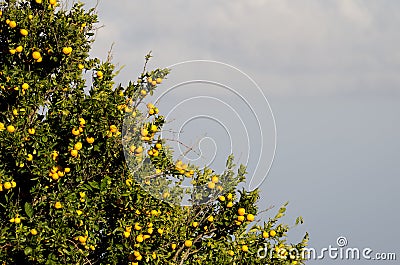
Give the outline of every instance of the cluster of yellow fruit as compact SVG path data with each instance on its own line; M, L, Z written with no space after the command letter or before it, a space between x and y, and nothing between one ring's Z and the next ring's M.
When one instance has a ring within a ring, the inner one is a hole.
M263 237L264 238L275 237L277 233L276 232L275 230L271 230L268 232L269 231L264 231L262 235Z
M158 144L155 144L154 148L149 150L148 151L148 155L151 156L157 157L159 154L159 150L163 149L162 148L162 144L160 143L156 143Z
M148 110L148 114L151 116L152 115L158 114L159 113L159 109L152 104L153 103L148 103L147 106Z
M156 85L161 83L162 82L162 78L156 78L155 80L151 77L150 76L147 80L148 84L151 84L152 86L156 86Z
M146 142L150 141L154 138L155 134L158 130L157 126L154 124L150 123L148 124L147 124L142 128L140 134L141 132L141 140Z
M36 50L36 52L35 50L32 54L32 58L36 61L35 62L41 63L39 62L42 62L43 59L40 52Z
M219 196L219 200L222 202L226 202L224 201L228 200L228 202L226 206L228 208L232 208L233 206L233 197L232 193L228 193L225 198L225 196L222 196L224 195Z
M73 238L78 241L79 241L79 243L83 245L84 247L85 245L85 249L88 249L95 250L95 245L87 245L87 244L89 240L88 236L88 232L86 231L84 236L77 236Z
M183 174L187 177L189 178L193 177L194 173L194 170L188 169L188 164L184 164L181 160L178 160L175 165L175 169L181 174Z
M208 181L207 187L210 189L215 189L213 188L217 187L218 190L221 191L223 190L223 187L220 185L217 186L216 185L219 181L219 180L218 176L215 175L211 177L211 181L209 183Z
M0 182L0 192L4 190L9 190L16 187L16 183L13 179L12 181L7 181L3 183Z
M59 178L64 176L65 174L70 172L70 168L68 167L67 167L63 169L61 166L57 165L58 166L53 166L49 171L49 176L55 181L57 181Z
M12 223L18 224L21 223L21 219L18 214L15 216L16 217L10 219L9 221Z
M107 133L107 137L110 138L113 136L117 136L121 135L121 133L118 129L116 125L110 125L109 127L109 131Z
M129 151L130 149L130 152L134 154L137 158L138 157L142 156L143 151L143 147L141 146L136 147L135 145L131 145Z
M250 222L254 221L255 217L253 214L248 213L246 217L246 210L243 208L239 208L238 210L238 214L236 222L235 220L236 225L241 225L245 220L245 219Z
M9 133L14 133L16 129L13 125L9 125L6 127L5 128L5 124L0 122L0 131L2 131L6 129Z
M50 5L53 7L57 4L57 0L49 0ZM34 1L38 4L42 4L42 0L36 0Z

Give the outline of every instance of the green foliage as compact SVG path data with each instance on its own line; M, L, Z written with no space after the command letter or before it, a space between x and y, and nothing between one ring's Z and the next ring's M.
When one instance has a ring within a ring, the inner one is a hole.
M131 81L125 86L114 84L115 69L111 62L88 57L97 18L94 9L84 11L82 4L76 4L69 10L63 10L55 0L10 1L0 16L0 260L7 264L260 264L300 264L302 258L275 254L260 260L256 252L267 243L268 249L295 247L300 252L305 246L307 238L295 245L287 244L285 240L289 226L277 223L286 210L282 207L276 216L261 224L252 220L259 213L256 204L258 192L237 191L237 185L245 179L246 169L241 165L236 171L233 156L228 157L225 173L218 175L208 168L201 170L195 166L172 160L172 152L159 133L165 121L156 106L148 104L148 112L142 113L138 109L147 94L151 94L169 73L168 69L145 70L136 81ZM179 189L162 190L169 183L166 176L171 176L181 182L188 177L197 188L190 197L195 202L210 202L190 207L182 207L158 199L175 198L179 204ZM87 83L83 73L90 73L92 78ZM145 57L147 64L150 54ZM296 223L302 223L301 217Z

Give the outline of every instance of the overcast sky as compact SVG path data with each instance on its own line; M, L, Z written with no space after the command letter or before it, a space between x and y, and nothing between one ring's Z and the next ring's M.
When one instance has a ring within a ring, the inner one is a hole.
M318 249L336 245L337 236L346 236L350 247L371 248L376 252L395 252L400 260L400 250L398 245L400 216L398 204L399 198L400 114L400 35L398 31L400 24L400 2L392 0L252 0L154 1L102 0L98 5L100 24L106 26L98 31L92 54L104 59L113 42L113 61L124 68L117 80L125 84L130 79L135 80L142 68L144 55L151 49L154 56L149 67L166 67L183 61L199 59L220 61L240 69L244 74L224 65L188 64L172 67L171 77L160 88L161 94L180 82L195 79L205 79L224 84L225 88L212 84L194 84L174 88L160 100L160 111L169 115L172 128L178 128L190 118L207 115L212 118L192 120L185 125L183 139L188 142L207 136L214 139L216 147L208 137L201 145L204 156L216 154L215 167L219 168L223 158L232 150L242 162L248 162L249 175L263 176L268 170L273 155L275 139L277 145L275 161L266 179L260 187L262 195L261 206L266 207L290 201L286 222L292 223L298 214L304 217L305 225L295 229L291 236L295 241L306 231L310 232L310 245ZM364 264L364 262L325 259L309 264ZM277 137L275 138L272 115L269 111L268 101L272 109L276 121ZM374 261L383 264L396 264L392 262ZM210 162L199 159L199 164ZM173 108L177 104L183 109ZM87 1L91 7L94 1ZM252 78L259 88L245 74Z

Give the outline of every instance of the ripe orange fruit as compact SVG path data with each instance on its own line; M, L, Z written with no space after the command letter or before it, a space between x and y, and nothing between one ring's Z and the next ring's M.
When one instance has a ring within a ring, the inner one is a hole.
M223 196L219 196L219 200L222 202L224 202L225 201L225 197Z
M50 0L49 3L54 6L55 5L57 4L57 1L55 0Z
M157 84L160 84L162 82L162 78L157 78L156 81Z
M97 71L97 73L96 74L98 78L102 78L103 76L103 72L101 71Z
M8 25L12 28L15 28L17 25L15 21L10 21Z
M62 50L62 51L65 55L69 55L72 51L72 47L64 47Z
M207 219L209 222L213 222L214 220L213 216L209 216Z
M21 87L22 87L23 90L27 90L29 88L29 84L25 83L23 83Z
M87 137L86 140L89 144L92 144L94 142L94 138L92 137Z
M229 200L232 200L233 198L233 196L230 192L227 196L228 201Z
M233 207L233 203L230 201L229 203L228 201L227 208L232 208Z
M78 129L73 128L72 130L72 134L75 136L78 136L80 133Z
M110 131L110 132L115 133L118 131L117 127L114 125L112 125L109 127Z
M275 237L276 235L276 231L272 230L271 229L270 233L269 233L271 237Z
M211 182L208 183L208 188L210 189L214 189L215 187L215 183Z
M60 202L56 202L54 206L56 209L61 209L62 208L62 204Z
M31 229L30 232L32 235L37 235L37 233L38 233L36 229Z
M42 0L36 0L34 1L38 4L41 4L42 2Z
M87 241L87 238L83 236L79 236L78 238L79 242L83 244L84 243Z
M185 243L184 243L186 247L191 247L192 245L192 241L190 240L186 240Z
M239 216L238 215L237 220L241 222L244 221L244 216Z
M268 238L269 237L269 233L265 231L264 231L262 235L264 239L265 238Z
M3 184L5 185L3 185L6 190L12 189L11 188L11 183L7 181L7 182Z
M174 243L171 245L171 247L174 251L175 250L177 245Z
M15 132L15 127L13 125L9 125L8 127L7 125L7 131L11 133Z
M21 29L20 32L21 35L26 36L28 35L28 31L25 29Z
M244 252L248 252L248 246L247 245L243 245L242 248L243 253Z
M240 216L244 216L245 214L245 209L244 208L240 208L238 209L238 213Z
M21 219L18 217L17 217L14 219L16 224L17 224L21 223Z
M197 227L198 226L198 222L193 222L192 225L193 227Z
M74 150L71 150L70 154L71 152L71 156L76 157L78 156L78 150L72 149Z
M78 151L82 149L82 143L81 142L77 142L74 146L74 149Z
M23 47L21 46L17 46L19 47L16 47L15 51L16 49L16 52L22 52L23 51Z
M38 60L40 60L38 59L42 57L41 56L40 52L36 51L32 53L32 55L33 59Z
M137 242L140 243L144 241L143 234L142 236L141 234L137 236L136 239Z
M130 236L130 232L126 231L125 230L123 234L125 238L129 238Z
M28 154L27 157L27 161L32 161L33 159L33 158L32 154Z
M247 216L247 220L250 221L254 221L255 217L253 214L248 214Z

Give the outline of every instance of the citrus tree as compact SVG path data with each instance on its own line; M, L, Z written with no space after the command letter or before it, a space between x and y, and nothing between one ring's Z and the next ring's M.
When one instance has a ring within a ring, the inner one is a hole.
M151 94L169 73L169 69L144 70L135 81L130 81L124 86L115 84L113 80L117 72L110 60L104 62L89 56L97 20L95 9L86 10L81 3L68 9L55 0L37 0L25 1L9 0L1 6L0 18L0 261L4 264L269 264L300 264L304 259L299 255L307 243L307 234L300 243L292 244L285 241L289 226L278 222L285 212L285 206L266 221L259 221L257 205L258 191L247 192L236 187L245 180L246 169L242 166L236 167L232 155L227 159L226 170L220 175L208 168L202 169L173 159L172 151L160 133L165 120L156 106L148 102L146 111L140 111L139 107L144 105L146 95ZM172 178L179 184L189 178L196 188L188 192L178 186L170 188ZM181 195L189 193L193 206L180 206ZM259 256L260 247L268 251L270 255ZM89 81L83 77L85 73L90 75Z

